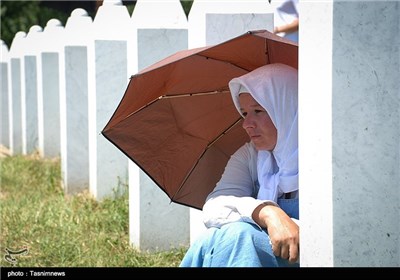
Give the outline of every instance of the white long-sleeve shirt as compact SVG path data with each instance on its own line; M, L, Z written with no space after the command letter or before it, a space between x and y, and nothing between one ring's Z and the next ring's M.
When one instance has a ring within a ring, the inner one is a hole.
M220 227L225 224L237 221L243 221L255 223L252 218L252 214L256 207L263 203L268 203L279 206L275 201L256 199L259 187L257 176L257 151L251 142L245 144L234 153L231 157L220 180L213 191L207 197L206 202L203 208L203 220L206 227ZM299 221L293 219L296 223Z

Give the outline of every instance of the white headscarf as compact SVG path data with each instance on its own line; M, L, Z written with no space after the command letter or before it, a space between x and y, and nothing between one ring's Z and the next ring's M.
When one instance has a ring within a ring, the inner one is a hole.
M292 192L298 190L298 75L297 70L289 66L282 64L269 64L258 68L240 77L232 79L229 83L229 86L233 101L240 114L239 95L242 92L249 92L252 96L268 113L277 130L277 144L272 152L264 150L258 152L257 167L258 179L260 186L257 199L276 201L284 193Z

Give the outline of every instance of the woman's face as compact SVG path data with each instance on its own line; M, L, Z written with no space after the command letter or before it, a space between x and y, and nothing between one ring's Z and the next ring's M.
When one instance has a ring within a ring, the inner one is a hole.
M241 93L239 96L240 109L244 118L243 127L246 131L257 150L266 150L271 151L274 149L277 142L277 131L269 115L265 109L248 93Z

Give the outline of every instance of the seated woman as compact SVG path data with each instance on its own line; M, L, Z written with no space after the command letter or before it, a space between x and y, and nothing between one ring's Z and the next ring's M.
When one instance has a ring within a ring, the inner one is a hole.
M229 85L234 104L244 119L243 126L251 140L236 151L231 157L220 180L213 191L209 195L203 208L204 222L208 229L202 236L192 244L181 262L180 267L260 267L299 266L298 183L298 79L297 70L284 64L268 64L249 73L231 80Z

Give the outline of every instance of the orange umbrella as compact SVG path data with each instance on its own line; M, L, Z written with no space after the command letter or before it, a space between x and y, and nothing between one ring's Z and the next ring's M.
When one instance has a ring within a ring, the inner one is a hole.
M218 181L230 156L234 152L249 139L241 125L241 118L231 99L228 83L232 78L242 75L263 65L271 63L283 63L298 68L298 45L265 30L249 32L217 45L182 51L176 53L152 65L132 76L121 102L102 132L105 137L123 152L143 170L168 196L173 202L199 209L203 207L206 198Z

